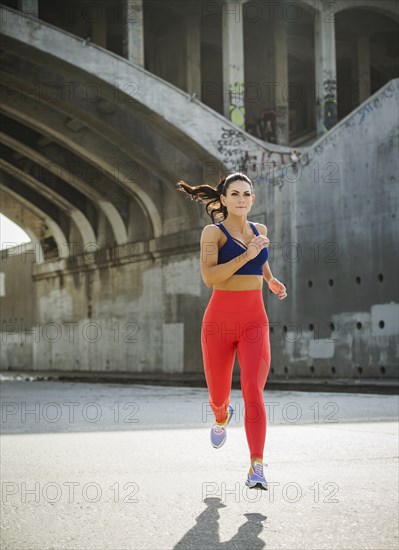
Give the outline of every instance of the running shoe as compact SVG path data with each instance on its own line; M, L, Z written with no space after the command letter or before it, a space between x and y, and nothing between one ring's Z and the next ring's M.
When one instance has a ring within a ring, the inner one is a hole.
M215 423L211 430L210 439L211 439L211 443L214 448L220 448L225 442L227 436L226 429L230 421L234 411L231 405L229 403L227 410L227 417L224 423Z
M251 464L247 479L245 483L249 488L257 488L265 490L268 490L267 482L264 476L263 471L263 461L257 460Z

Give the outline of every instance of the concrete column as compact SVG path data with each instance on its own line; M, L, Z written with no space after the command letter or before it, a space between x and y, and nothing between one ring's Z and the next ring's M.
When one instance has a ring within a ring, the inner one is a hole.
M313 84L314 78L313 69L309 64L307 71L307 80L309 84L308 88L307 99L307 125L309 129L313 128L314 124L315 116L315 112L314 107L315 103L314 98L315 97Z
M256 59L256 62L246 64L245 68L246 90L246 97L247 101L245 106L246 118L246 130L257 137L265 141L273 143L277 143L277 138L275 128L275 87L273 84L275 80L274 69L274 44L273 29L271 24L265 24L265 20L261 23L257 21L244 27L251 30L245 38L245 46L250 53L250 58Z
M199 100L201 100L201 44L200 21L198 16L189 14L185 21L186 39L186 91L190 94L196 93Z
M92 25L92 42L104 48L108 47L107 46L107 14L106 10L107 6L106 4L98 4L96 7L98 16L93 20Z
M124 9L123 13L124 21L124 57L136 65L144 66L144 43L143 20L143 0L123 0L124 4Z
M276 84L275 91L276 121L277 144L288 145L289 141L289 104L288 99L289 95L288 78L288 51L287 36L285 22L282 18L278 18L275 22L274 27L274 41L275 63L275 80Z
M317 130L319 135L331 129L337 122L337 92L336 69L335 19L333 15L326 16L321 12L315 22L315 67L316 89L317 117Z
M322 91L322 84L321 41L321 29L319 24L317 24L317 19L323 16L319 13L315 20L314 31L315 62L315 92L316 122L316 128L317 136L323 135L324 131L323 104L322 100L323 96Z
M367 99L371 94L370 60L370 44L368 36L358 36L357 41L358 63L359 96L359 103L361 103Z
M18 9L23 13L31 17L38 19L39 15L39 1L37 0L18 0Z
M243 28L242 3L234 0L228 0L222 3L222 39L223 61L223 94L224 116L241 128L245 129L244 81L244 61Z
M352 109L356 108L359 104L359 72L358 68L359 64L358 59L358 53L356 45L357 45L357 38L355 35L354 40L354 48L352 48L351 57L351 83L352 105Z

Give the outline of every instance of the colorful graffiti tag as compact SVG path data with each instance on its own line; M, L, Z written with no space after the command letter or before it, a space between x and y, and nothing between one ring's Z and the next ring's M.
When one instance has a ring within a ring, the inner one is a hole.
M229 119L235 124L244 130L245 128L245 116L244 93L244 82L236 82L229 85Z
M324 92L324 131L330 130L337 122L337 87L336 80L330 79L326 79L323 84Z

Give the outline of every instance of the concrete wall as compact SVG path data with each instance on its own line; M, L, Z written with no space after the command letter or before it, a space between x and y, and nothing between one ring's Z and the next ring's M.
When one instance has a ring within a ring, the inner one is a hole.
M277 277L286 282L289 298L282 303L271 300L269 316L277 324L274 336L272 368L274 377L295 376L361 378L397 377L398 351L398 258L397 254L398 170L398 109L399 79L391 82L346 118L302 156L297 175L289 171L279 187L269 184L267 204L271 206L268 220L275 251L270 260Z
M26 339L23 330L14 335L15 323L5 326L2 369L64 370L148 372L160 371L173 373L198 371L198 348L197 338L198 320L210 290L201 284L197 254L199 231L183 233L180 239L165 237L157 242L136 243L66 260L50 261L35 265L33 279L31 272L32 264L27 264L20 270L21 256L9 256L4 263L11 282L12 273L19 272L19 279L14 279L15 286L9 289L6 304L3 297L2 322L8 321L3 314L17 309L18 299L21 303L14 321L24 318L30 312L33 298L35 307L35 323L30 328L33 336L27 337L30 343L30 354L17 347L17 342ZM19 286L24 289L24 293L16 294Z
M11 95L6 105L9 118L6 134L16 138L17 130L10 122L13 117L39 130L66 146L64 150L48 144L49 159L62 164L69 149L102 167L111 145L116 154L129 154L148 169L128 187L123 176L119 182L96 180L95 191L84 181L81 186L96 207L105 196L128 225L127 241L101 238L102 247L96 255L73 256L32 266L31 305L22 298L28 294L25 286L16 303L22 305L19 317L32 319L34 334L29 354L9 339L2 367L63 370L202 373L202 361L199 336L202 316L211 292L202 282L199 269L199 239L202 227L210 221L202 206L190 202L173 188L178 177L197 184L208 168L244 169L253 180L257 199L248 219L267 224L272 242L270 264L274 275L285 283L290 297L281 302L264 287L264 298L272 328L272 378L309 377L333 378L394 377L398 355L397 332L397 298L394 284L398 273L393 251L397 204L397 148L398 80L390 83L308 150L302 150L297 175L291 169L282 174L278 163L289 164L291 149L279 147L268 148L201 103L188 101L187 95L158 78L95 46L87 47L75 38L42 24L30 28L30 23L8 12L9 24L5 31L3 62L8 60L7 74L16 81L38 77L33 68L39 65L53 78L67 78L62 72L75 63L83 85L85 70L101 76L110 85L119 74L121 85L135 78L141 92L133 108L123 110L118 104L107 115L108 127L92 105L57 103L57 110L43 101L24 104ZM69 108L86 128L85 141L64 125ZM154 229L147 226L131 198L135 193L144 201ZM52 189L52 210L64 191L69 191L66 182ZM13 302L2 301L2 320L14 318ZM84 201L68 192L68 197L77 210L85 208ZM10 257L7 269L13 274L20 260ZM51 58L46 55L48 43L54 44ZM70 205L62 202L63 213L70 214ZM10 192L16 183L10 179L6 190ZM143 161L140 145L149 156ZM19 132L22 141L29 132Z
M34 361L33 354L33 337L31 331L35 323L34 319L35 303L35 287L32 280L33 268L36 262L35 246L31 243L25 243L0 252L1 263L0 268L0 300L1 344L0 361L2 370L9 370L23 367L31 370Z
M272 361L271 379L303 378L344 379L394 378L398 355L397 257L395 253L395 230L397 226L397 124L399 84L398 79L390 83L302 155L296 182L292 171L273 181L261 176L255 181L258 208L249 219L263 218L269 229L271 244L270 264L274 275L286 284L289 298L281 302L264 286L264 299L271 325ZM201 280L198 261L200 228L194 230L103 251L99 254L42 263L34 267L33 288L36 309L32 364L22 348L13 348L13 368L66 370L187 373L203 371L199 336L202 316L211 293ZM14 257L6 269L15 270Z

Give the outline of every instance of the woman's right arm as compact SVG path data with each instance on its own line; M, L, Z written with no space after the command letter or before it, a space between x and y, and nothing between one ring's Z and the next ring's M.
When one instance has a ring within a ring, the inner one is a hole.
M220 236L220 231L216 226L208 225L203 228L200 242L201 246L200 258L201 274L204 282L206 286L211 287L224 281L229 278L241 267L256 256L265 245L262 236L255 237L248 247L248 249L238 256L228 262L217 265L218 257L218 243Z

